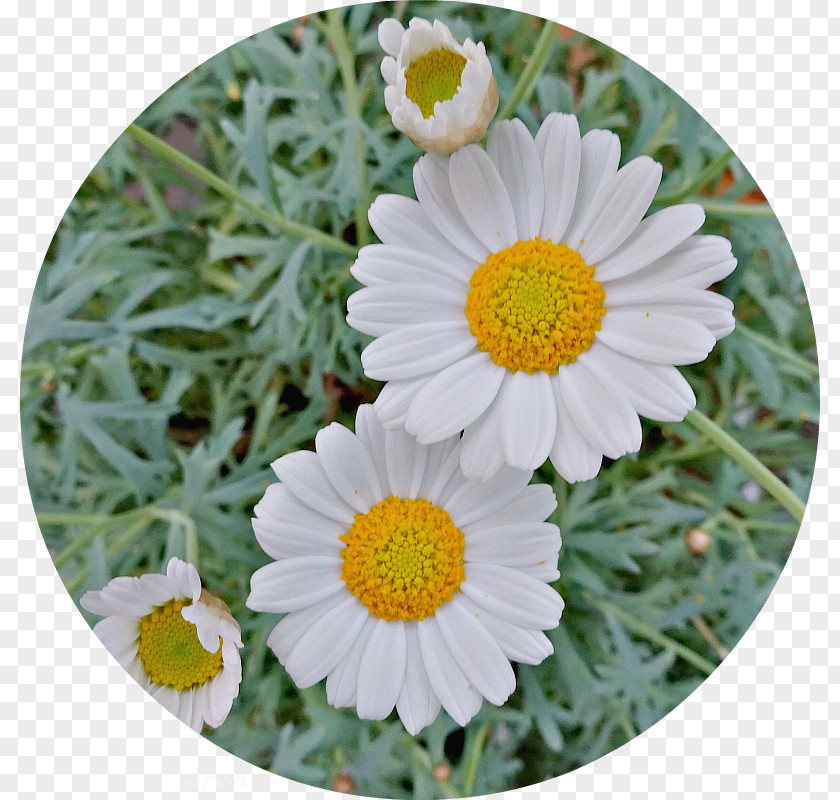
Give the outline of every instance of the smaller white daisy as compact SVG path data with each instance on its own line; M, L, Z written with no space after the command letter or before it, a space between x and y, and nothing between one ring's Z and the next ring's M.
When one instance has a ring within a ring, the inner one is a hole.
M558 626L564 603L549 583L559 577L557 562L561 539L557 526L544 521L557 505L553 492L547 485L528 485L533 473L505 466L487 483L466 480L460 468L460 436L426 447L402 430L385 430L370 405L358 408L355 435L336 422L317 433L315 450L287 454L271 465L281 482L270 486L255 509L254 531L260 546L275 560L253 573L247 606L253 610L285 614L266 641L297 685L304 689L326 678L327 701L335 707L354 707L362 719L384 719L395 709L412 736L434 721L442 707L462 727L478 712L484 699L501 706L516 687L511 661L537 665L554 651L544 632Z
M95 625L94 631L103 644L136 681L169 711L199 733L204 723L216 728L225 720L238 693L242 674L239 650L242 646L240 628L224 602L204 590L195 566L172 557L165 575L154 573L137 577L123 576L112 579L101 591L87 591L79 602L87 611L105 617Z
M453 36L447 26L436 19L433 24L423 19L413 17L407 30L395 19L389 17L380 24L378 34L380 45L387 54L381 65L381 73L388 85L385 90L385 104L395 127L408 136L420 149L439 154L448 155L465 145L479 141L484 135L498 107L499 100L496 82L483 43L466 39L461 45Z

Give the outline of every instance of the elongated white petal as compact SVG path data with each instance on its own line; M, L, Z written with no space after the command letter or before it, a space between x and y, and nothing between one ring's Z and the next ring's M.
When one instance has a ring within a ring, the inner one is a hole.
M375 467L370 456L360 441L345 427L337 423L333 423L327 427L320 430L316 436L315 443L317 453L328 479L341 498L357 512L363 513L369 510L372 505L378 502L380 490Z
M620 158L620 142L617 135L608 130L595 130L588 131L581 139L581 161L579 181L573 213L568 225L566 240L573 248L580 244L580 222L586 219L591 203L606 183L616 174Z
M557 244L565 242L568 225L572 215L579 181L581 160L581 142L578 123L574 115L552 113L546 118L537 134L535 143L542 162L545 193L545 204L540 234L543 239L548 239Z
M490 253L512 246L518 239L516 217L509 197L502 179L488 155L477 146L471 145L456 152L450 157L449 172L453 192L467 225L475 236Z
M297 500L344 525L352 524L354 514L352 508L339 495L332 486L317 455L309 451L297 451L281 457L271 464L273 471Z
M504 455L500 446L500 421L504 406L497 395L487 410L472 423L465 428L461 448L461 468L465 476L472 480L485 481L492 477L504 464Z
M511 202L516 220L519 240L529 240L539 235L545 203L542 163L534 141L521 119L497 122L491 128L487 144L487 153L498 171Z
M345 587L341 577L342 558L330 556L307 556L273 562L257 570L251 577L251 592L246 602L247 606L253 610L283 613L301 609L326 598Z
M327 677L326 688L328 702L338 708L356 705L358 686L363 655L377 622L375 617L368 615L360 632L348 651L345 657Z
M465 482L449 497L441 501L455 523L459 528L484 519L505 506L521 493L531 477L531 472L506 466L498 471L491 479L482 482L474 481Z
M463 292L468 290L469 280L475 266L465 260L445 259L431 254L425 250L419 250L403 246L376 244L366 246L361 249L357 260L350 270L353 277L366 286L410 284L440 286Z
M428 448L418 445L417 441L403 430L396 429L385 431L385 447L390 494L403 498L416 498L423 480L425 469Z
M495 397L504 375L504 370L493 363L486 353L477 351L443 369L422 386L410 404L405 423L406 430L424 444L439 441L455 434L474 421L489 405Z
M367 377L379 380L397 380L413 378L443 369L469 354L475 349L475 341L469 332L468 323L465 319L414 325L390 332L373 341L362 353L362 364Z
M404 684L407 653L406 636L403 622L378 621L373 630L362 658L359 674L357 708L360 718L380 720L388 716L395 706L400 693Z
M550 376L544 372L537 372L532 375L520 371L506 377L500 390L498 401L501 407L498 426L500 442L506 463L521 469L533 470L540 466L547 458L555 437L557 410L551 386Z
M380 336L408 325L418 325L431 322L459 321L463 318L464 294L445 287L405 284L397 284L393 286L373 286L358 291L349 298L347 320L349 325L363 333L373 336Z
M549 561L556 566L561 540L558 528L551 523L515 523L494 527L487 527L466 536L464 556L466 562L499 564L504 566L517 567Z
M396 704L397 711L408 733L414 735L435 720L439 712L441 704L433 690L423 662L417 622L405 624L406 658L405 679Z

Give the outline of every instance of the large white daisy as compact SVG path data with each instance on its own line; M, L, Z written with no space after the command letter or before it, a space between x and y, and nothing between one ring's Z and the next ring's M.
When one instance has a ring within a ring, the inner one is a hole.
M253 610L286 614L270 635L267 643L299 687L309 687L326 678L327 700L336 707L355 707L360 718L383 719L395 708L411 735L433 722L442 707L462 726L478 712L483 697L500 706L516 687L510 660L536 665L554 650L543 631L557 626L564 604L548 583L556 578L560 535L556 526L544 521L557 505L552 490L546 485L527 485L532 473L506 467L487 483L466 480L459 467L461 444L457 435L432 446L421 445L402 430L384 430L371 406L359 407L355 434L335 422L317 434L315 451L289 453L271 465L282 483L271 485L255 510L254 531L261 546L275 561L253 573L247 606Z
M433 153L448 154L469 143L479 141L484 135L498 107L499 100L496 82L483 43L466 39L462 44L455 39L446 25L435 19L433 24L422 18L413 18L406 30L396 19L388 18L381 23L378 30L379 42L386 54L381 64L381 73L388 85L385 90L385 104L395 127L407 135L420 148Z
M239 650L242 646L240 629L225 603L202 588L196 567L173 557L169 562L166 574L146 574L139 577L126 576L114 578L100 591L87 591L79 602L89 612L105 617L95 625L94 631L103 644L136 681L168 710L198 733L204 723L216 728L225 720L238 693L242 674Z
M388 382L374 405L386 428L402 427L427 445L464 430L461 467L470 478L489 478L503 463L532 470L549 457L560 475L572 482L596 476L604 455L613 458L639 450L642 434L639 415L661 421L680 421L695 404L694 393L675 366L703 361L717 340L734 330L731 300L705 288L729 274L736 265L729 242L721 237L693 235L705 221L702 207L692 204L675 205L643 218L659 186L662 167L644 155L619 168L620 146L616 134L594 129L581 138L574 115L549 114L534 140L520 120L500 122L491 129L486 152L473 144L447 157L423 156L413 169L417 200L395 195L380 195L369 210L370 223L382 243L363 248L351 272L365 287L349 297L347 321L353 328L377 338L361 354L367 376Z

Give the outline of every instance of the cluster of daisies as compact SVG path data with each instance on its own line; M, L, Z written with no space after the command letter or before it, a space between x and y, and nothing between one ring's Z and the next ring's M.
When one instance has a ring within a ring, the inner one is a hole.
M395 126L426 152L413 167L415 198L383 194L372 204L368 218L381 243L362 248L351 273L364 286L349 298L347 324L374 338L361 355L366 376L386 382L374 405L359 407L353 432L335 422L316 435L315 450L289 453L271 465L278 478L255 508L254 533L272 562L253 573L248 608L282 616L267 643L299 688L325 681L328 701L336 707L353 707L362 719L385 719L394 709L412 735L433 722L442 708L462 726L477 713L484 699L500 706L516 688L512 661L536 665L553 652L545 632L558 626L564 602L550 584L558 578L559 529L547 520L557 505L550 486L529 484L534 470L549 458L558 474L571 483L595 477L605 456L614 459L641 448L640 415L659 421L681 421L696 401L677 366L700 362L734 326L731 301L707 289L736 266L727 240L695 234L705 220L701 206L676 205L645 217L661 180L662 166L645 156L620 166L620 140L609 130L591 130L582 137L575 116L550 113L534 137L520 120L498 121L480 146L499 104L496 83L483 44L456 40L444 24L413 18L407 30L390 18L379 27L386 106ZM223 722L238 692L241 675L239 627L224 602L205 591L193 566L172 558L165 575L121 577L82 598L82 607L105 617L94 630L117 659L155 698L196 730Z

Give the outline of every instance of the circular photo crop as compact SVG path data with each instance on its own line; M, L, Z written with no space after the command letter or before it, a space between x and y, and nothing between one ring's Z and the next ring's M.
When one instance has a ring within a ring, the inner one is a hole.
M814 331L801 277L776 216L742 163L703 119L649 72L593 39L552 22L499 8L456 3L364 4L313 15L272 28L229 48L187 75L132 123L94 168L62 220L37 281L26 331L21 380L22 435L28 481L41 530L60 576L103 645L142 687L187 726L260 768L316 787L381 798L449 798L514 790L575 770L633 739L682 703L726 658L760 612L784 566L802 521L816 457L819 401Z

